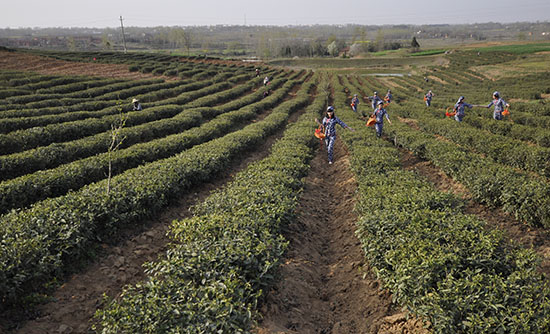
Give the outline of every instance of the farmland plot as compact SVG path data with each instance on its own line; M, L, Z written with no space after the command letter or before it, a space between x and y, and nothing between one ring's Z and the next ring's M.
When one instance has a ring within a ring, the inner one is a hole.
M479 67L515 60L514 56L458 52L448 57L449 66L431 68L424 75L378 78L320 71L313 72L261 68L272 77L269 96L251 68L232 62L153 55L54 53L47 54L75 66L121 64L132 73L149 74L142 82L114 76L107 79L21 72L9 67L0 75L0 91L4 99L0 113L2 178L0 183L2 243L0 275L3 327L8 330L85 333L92 328L103 333L137 332L292 333L312 332L457 333L545 333L550 329L549 244L546 230L550 224L547 149L546 104L538 98L545 94L546 77L541 72L522 79L505 77L494 83L479 71ZM485 104L497 84L506 99L526 100L520 105L513 104L511 117L497 124L486 109L473 109L461 124L445 117L445 111L461 94L477 104ZM383 138L377 140L360 115L349 110L350 97L357 92L363 97L360 106L367 114L372 91L384 92L391 87L395 100L387 107L393 123L385 125ZM329 166L313 134L315 118L320 116L328 103L335 105L338 116L357 131L338 130L335 165ZM117 152L106 153L110 124L125 113L128 118L121 131L125 139ZM118 101L139 95L145 110L134 113ZM428 88L437 93L431 108L424 106L421 96ZM112 164L112 180L106 180L105 166ZM56 300L38 306L51 293ZM526 82L519 91L518 80Z

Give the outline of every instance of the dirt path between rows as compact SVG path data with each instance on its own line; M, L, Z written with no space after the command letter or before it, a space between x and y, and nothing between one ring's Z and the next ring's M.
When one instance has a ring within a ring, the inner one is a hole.
M8 314L0 315L0 322L12 328L12 333L23 334L36 334L57 333L64 334L89 333L93 316L96 310L102 306L104 293L110 297L118 296L125 285L134 284L146 278L142 265L146 262L153 261L164 254L169 240L166 235L171 222L191 216L190 207L201 202L214 190L222 187L232 179L234 175L245 168L251 163L267 156L273 143L282 136L282 132L269 137L252 151L245 154L239 160L228 166L226 170L212 182L200 185L182 196L177 203L168 208L157 220L136 224L136 230L127 232L119 238L122 242L114 246L105 244L97 262L90 265L84 271L72 275L52 296L52 302L40 306L30 314ZM271 110L266 110L251 122L258 122L270 114ZM289 118L288 123L295 122L302 112L295 112ZM289 98L295 95L299 87L295 87L289 94Z
M478 203L473 200L467 188L458 182L455 181L431 162L420 159L411 152L403 148L400 148L402 156L402 165L404 169L413 170L425 177L439 190L445 192L452 193L464 199L466 204L465 213L475 215L488 223L488 228L498 229L505 232L507 238L519 243L524 247L533 249L542 259L539 270L550 277L550 231L540 228L531 227L518 221L511 215L499 209L485 206Z
M280 268L280 280L269 293L262 308L263 320L255 331L259 334L279 333L322 334L387 333L426 333L420 320L406 320L406 314L392 303L391 293L383 289L367 263L359 241L354 234L357 217L353 211L357 186L350 168L348 155L341 141L337 140L335 147L335 161L333 165L328 165L325 150L319 151L313 161L297 211L297 220L288 227L284 234L290 243L286 256Z

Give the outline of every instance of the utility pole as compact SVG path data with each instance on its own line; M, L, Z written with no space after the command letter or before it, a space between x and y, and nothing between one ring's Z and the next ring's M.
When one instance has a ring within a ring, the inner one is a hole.
M122 35L124 47L124 53L127 53L127 51L125 37L123 24L123 20L122 16L120 16L120 20L121 24Z
M246 13L244 16L244 21L243 34L245 38L244 43L244 49L245 49L244 54L245 58L247 55L248 44L249 36L248 31L246 25L247 24L246 19Z

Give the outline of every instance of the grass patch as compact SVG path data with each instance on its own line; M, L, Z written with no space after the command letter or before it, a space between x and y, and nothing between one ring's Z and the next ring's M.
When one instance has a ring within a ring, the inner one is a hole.
M402 48L397 50L386 50L375 52L369 53L369 55L374 56L380 56L393 55L402 54L403 52Z
M446 52L446 50L444 49L435 49L431 50L427 50L418 52L411 54L411 56L424 56L442 54Z
M533 43L531 44L523 44L503 45L484 47L474 49L474 51L483 52L503 52L515 54L526 54L546 51L550 51L550 43Z

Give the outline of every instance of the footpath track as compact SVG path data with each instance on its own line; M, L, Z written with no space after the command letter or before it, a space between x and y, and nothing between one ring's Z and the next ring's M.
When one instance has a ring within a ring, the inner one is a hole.
M335 161L333 165L327 165L325 150L320 150L313 161L297 211L298 219L288 227L285 236L290 242L287 254L280 267L280 280L268 295L266 303L262 306L263 320L255 331L259 334L280 333L347 333L425 333L420 320L406 320L406 314L392 304L391 294L383 289L367 263L359 241L355 235L357 217L354 212L356 184L350 168L349 156L341 141L337 140L335 152Z

